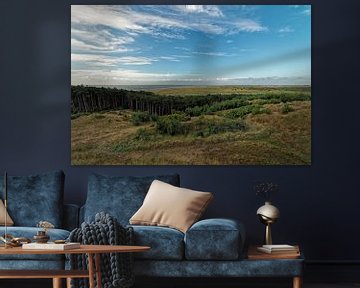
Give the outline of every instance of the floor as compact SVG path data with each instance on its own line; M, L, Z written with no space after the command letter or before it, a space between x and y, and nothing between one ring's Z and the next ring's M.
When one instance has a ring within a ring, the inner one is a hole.
M196 287L199 288L291 288L292 286L290 281L274 283L269 283L261 281L251 280L253 281L240 282L242 283L218 284L220 283L202 285L198 283L180 284L171 283L165 284L163 283L159 285L154 283L148 283L147 285L143 283L137 284L133 288L192 288ZM52 288L51 281L47 280L0 280L0 288ZM304 283L303 288L360 288L360 283Z

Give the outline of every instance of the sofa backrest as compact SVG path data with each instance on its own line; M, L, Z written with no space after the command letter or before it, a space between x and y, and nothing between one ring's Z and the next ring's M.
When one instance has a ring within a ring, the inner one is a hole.
M10 217L14 220L14 225L18 226L35 227L39 221L47 221L55 225L56 228L62 228L63 212L64 176L63 171L55 171L52 172L28 176L8 176L8 204L8 210ZM0 185L0 194L3 200L5 196L4 193L3 185ZM2 184L4 180L2 175L0 178L0 183Z
M128 225L131 217L141 206L152 181L156 179L176 186L180 186L180 178L178 174L154 176L136 177L130 176L126 177L116 176L107 176L96 174L89 175L87 198L80 214L80 221L92 222L94 219L95 214L99 212L106 212L117 218L118 222L122 225Z

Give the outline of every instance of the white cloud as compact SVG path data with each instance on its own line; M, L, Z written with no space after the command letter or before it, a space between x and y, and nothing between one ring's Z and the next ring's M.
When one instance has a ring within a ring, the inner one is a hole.
M178 5L177 8L182 11L187 13L202 14L207 14L208 16L215 17L222 17L224 16L222 12L217 6L211 5Z
M296 9L303 8L305 9L300 12L300 13L304 15L310 15L311 13L311 6L309 5L291 5L289 6Z
M305 15L310 16L311 14L311 8L307 8L305 9L301 12L304 16Z
M134 42L134 38L127 36L116 36L110 32L104 29L90 31L83 29L79 29L71 28L71 47L72 51L77 50L97 51L108 52L127 52L133 50L125 47L133 42Z
M95 66L116 66L118 62L117 58L116 57L112 57L100 55L88 54L76 54L72 53L71 56L71 61L74 62L84 62L88 64L91 64Z
M147 73L141 72L137 70L117 69L111 70L71 70L71 76L72 80L71 81L72 85L82 84L87 85L108 85L125 84L129 85L134 84L151 84L157 83L160 81L176 81L181 75L169 73Z
M81 31L74 32L73 38L88 45L97 45L105 42L109 42L108 47L104 47L104 50L116 47L121 50L125 48L120 46L128 44L141 34L147 34L157 38L186 39L184 31L188 30L218 35L223 34L234 34L240 32L254 32L265 31L268 29L257 21L250 19L242 19L235 22L215 20L206 16L214 16L218 17L223 16L222 12L217 6L211 5L188 5L176 6L177 8L192 14L199 13L207 15L199 18L195 16L190 18L178 13L154 13L154 10L146 11L146 9L141 11L135 10L130 6L121 5L115 6L97 5L72 5L71 15L72 25L75 26L86 27L86 29L77 29ZM114 35L109 29L114 29L126 35L121 37ZM98 27L107 27L100 30Z
M126 65L147 65L151 64L157 60L146 57L137 57L129 56L127 57L122 57L118 58L118 63L120 63Z
M173 62L179 62L181 61L174 56L162 56L158 58L161 60L165 60Z
M297 76L283 77L279 76L257 77L231 77L215 76L211 77L200 74L190 74L160 73L146 73L136 70L120 69L106 70L72 70L71 75L71 81L72 85L84 84L85 85L145 85L158 84L156 85L187 84L191 82L197 85L280 85L311 85L311 79L307 76Z
M290 28L292 27L286 26L284 27L279 29L278 32L281 33L289 33L294 32L294 29Z
M190 28L196 31L196 30L199 31L206 33L215 34L223 34L227 32L225 28L225 27L220 26L212 23L194 23L188 28Z
M117 9L116 6L90 5L71 5L71 19L72 23L75 23L91 25L102 25L124 31L128 31L140 33L144 33L149 32L147 28L140 25L136 23L132 17L127 16L129 13L129 9L125 6L121 6L121 10Z
M233 43L235 41L231 40L226 40L226 43L229 44Z
M238 20L238 21L234 23L236 28L240 31L251 32L259 32L268 31L268 28L264 26L263 26L258 22L254 20L250 19L241 19L243 20Z
M131 56L121 57L116 57L103 55L87 54L73 54L75 53L71 54L71 61L74 62L81 62L89 66L114 66L114 67L122 64L123 65L148 65L158 60L145 57L135 57Z

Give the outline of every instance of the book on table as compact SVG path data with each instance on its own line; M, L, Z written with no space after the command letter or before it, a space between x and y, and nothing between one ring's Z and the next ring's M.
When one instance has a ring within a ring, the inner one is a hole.
M263 249L258 249L263 247L262 245L258 246L253 245L249 247L247 257L250 260L264 260L285 259L297 259L301 257L299 245L292 246L296 248L288 248L288 250L284 247L281 248L283 249L279 252L274 252L270 253L268 248L265 252Z
M80 247L80 243L70 242L68 243L63 243L59 244L55 243L31 243L23 244L22 247L23 249L34 250L62 250L79 249Z
M294 246L283 244L279 245L266 245L258 246L257 249L260 252L271 254L297 254L299 253L299 249L298 246Z

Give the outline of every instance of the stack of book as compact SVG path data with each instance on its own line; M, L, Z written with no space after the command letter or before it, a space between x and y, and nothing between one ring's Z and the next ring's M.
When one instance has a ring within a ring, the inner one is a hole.
M258 251L270 254L297 254L299 253L299 249L298 246L294 246L282 244L280 245L264 245L257 247L257 249Z
M252 246L250 247L248 253L248 259L295 259L300 257L300 253L299 246L294 246L282 244L280 245L272 245Z

